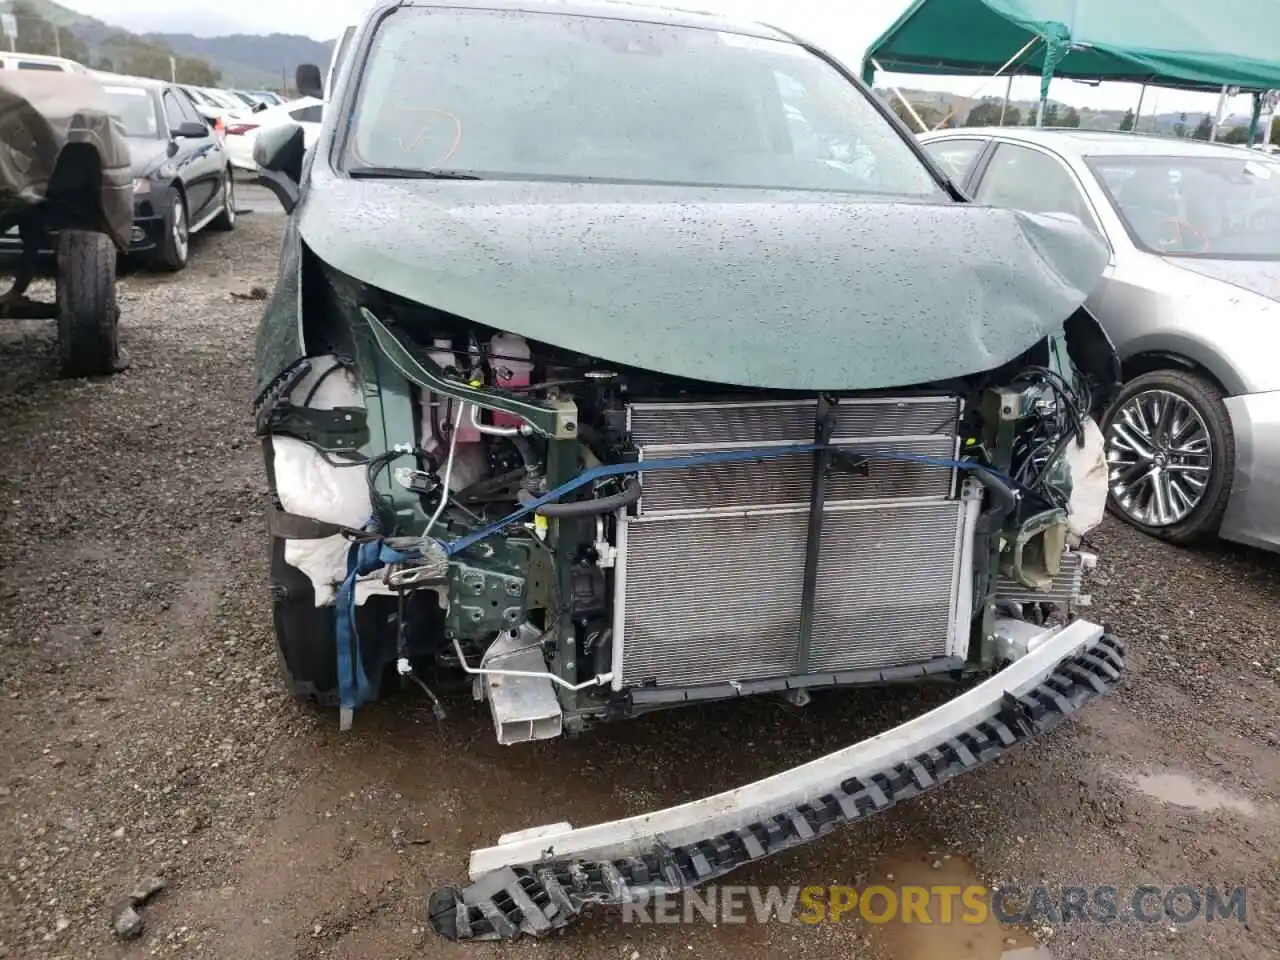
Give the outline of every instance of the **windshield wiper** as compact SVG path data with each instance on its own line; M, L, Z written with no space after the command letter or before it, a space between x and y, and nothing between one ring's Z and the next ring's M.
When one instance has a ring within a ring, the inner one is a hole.
M480 176L456 170L438 169L434 170L391 166L366 166L351 167L347 172L350 177L358 179L414 179L437 180L482 180Z

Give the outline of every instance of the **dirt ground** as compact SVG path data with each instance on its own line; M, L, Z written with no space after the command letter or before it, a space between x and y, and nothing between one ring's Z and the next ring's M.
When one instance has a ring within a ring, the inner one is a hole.
M118 378L73 382L51 380L47 331L0 322L6 361L0 409L0 697L5 719L0 755L0 957L406 958L411 957L667 958L778 957L938 960L1170 958L1249 960L1280 955L1280 695L1279 558L1239 548L1173 549L1110 522L1094 538L1103 558L1093 584L1096 616L1130 642L1128 682L1048 737L916 801L726 879L733 884L1000 883L1022 887L1113 884L1123 902L1138 884L1247 887L1247 923L1036 922L1018 927L841 923L633 925L603 910L554 941L454 946L437 938L425 921L425 899L436 886L465 882L468 850L513 829L561 820L582 824L672 804L777 771L902 721L941 701L940 690L827 694L802 710L773 699L653 716L568 741L497 747L487 713L462 691L449 694L443 723L410 691L361 712L351 733L339 734L336 715L292 702L278 687L268 605L263 471L249 424L254 328L263 306L252 289L273 283L282 217L263 210L242 219L234 234L196 238L190 270L178 276L135 274L123 280L123 338L134 367ZM120 941L110 929L111 910L143 878L158 874L168 886L141 910L147 926L139 940ZM20 345L26 366L8 360Z

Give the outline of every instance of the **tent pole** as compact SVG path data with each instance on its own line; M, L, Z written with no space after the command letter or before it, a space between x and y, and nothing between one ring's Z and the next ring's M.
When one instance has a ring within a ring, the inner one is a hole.
M1134 121L1132 131L1136 133L1139 128L1139 121L1147 87L1147 83L1145 80L1141 86L1136 109L1134 113Z
M1218 100L1213 122L1210 129L1209 142L1215 142L1216 138L1218 125L1221 121L1224 108L1226 102L1228 86L1223 84Z
M1253 147L1257 141L1258 128L1262 106L1263 94L1259 92L1255 92L1252 96L1253 106L1251 120L1247 137L1247 145Z
M1011 74L1007 77L1006 91L1005 96L1002 102L999 123L1000 126L1005 126L1006 112L1011 100L1013 75Z

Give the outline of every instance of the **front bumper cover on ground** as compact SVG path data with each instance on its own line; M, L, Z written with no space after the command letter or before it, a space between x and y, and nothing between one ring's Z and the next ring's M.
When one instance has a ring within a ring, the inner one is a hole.
M703 884L745 864L816 839L840 825L863 819L998 757L1012 747L1048 731L1093 698L1116 687L1124 668L1124 645L1095 624L1079 620L1029 641L1025 655L987 680L932 711L888 731L788 771L733 790L664 810L575 830L565 825L525 831L472 854L470 887L440 889L431 895L428 912L434 930L449 940L494 939L546 934L565 927L590 904L613 904Z

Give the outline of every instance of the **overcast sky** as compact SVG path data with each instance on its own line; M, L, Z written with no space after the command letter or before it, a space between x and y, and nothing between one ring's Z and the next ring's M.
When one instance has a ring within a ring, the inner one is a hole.
M135 31L188 32L206 36L238 32L255 33L281 32L300 33L322 40L333 38L368 6L368 0L222 0L202 5L186 0L60 0L68 7ZM670 0L670 5L728 13L744 18L769 22L813 40L856 69L867 46L909 5L907 0ZM1138 87L1116 83L1097 88L1063 80L1053 82L1051 97L1078 106L1123 109L1137 104ZM1144 100L1143 113L1177 110L1200 114L1214 110L1217 96L1152 90ZM916 88L938 89L969 96L979 91L981 79L933 80L921 76L877 76L877 84L892 82ZM1018 78L1013 85L1014 99L1033 99L1038 93L1038 78ZM1250 109L1248 97L1239 97L1230 104L1229 111L1243 113ZM1005 81L998 80L981 89L982 94L1002 95Z

